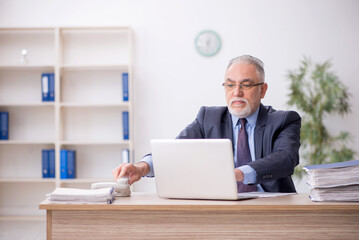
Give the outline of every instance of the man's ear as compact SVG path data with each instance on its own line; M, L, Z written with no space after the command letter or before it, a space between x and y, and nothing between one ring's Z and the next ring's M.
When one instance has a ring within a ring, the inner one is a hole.
M261 85L261 98L264 98L265 95L268 88L268 87L267 83L263 83L265 84Z

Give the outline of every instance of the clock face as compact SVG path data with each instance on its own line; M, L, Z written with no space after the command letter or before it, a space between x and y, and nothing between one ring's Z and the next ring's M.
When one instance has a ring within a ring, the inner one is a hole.
M210 30L206 30L201 32L197 35L197 36L195 40L195 46L198 52L202 55L208 57L216 55L219 51L221 47L221 40L219 36L216 32Z

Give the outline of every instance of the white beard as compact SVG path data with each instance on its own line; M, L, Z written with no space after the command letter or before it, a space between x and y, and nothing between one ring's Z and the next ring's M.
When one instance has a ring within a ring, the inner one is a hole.
M249 116L251 112L252 109L249 103L246 99L242 98L232 98L228 106L229 112L233 115L239 118L245 118ZM246 103L246 107L243 109L232 108L232 103L235 101L242 101Z

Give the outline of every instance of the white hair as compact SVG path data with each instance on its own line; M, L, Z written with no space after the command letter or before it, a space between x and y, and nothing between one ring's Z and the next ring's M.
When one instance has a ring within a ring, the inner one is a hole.
M261 82L264 82L265 80L264 63L259 59L250 55L241 55L230 60L228 65L227 67L227 71L232 64L236 63L240 63L253 64L256 68L258 77Z

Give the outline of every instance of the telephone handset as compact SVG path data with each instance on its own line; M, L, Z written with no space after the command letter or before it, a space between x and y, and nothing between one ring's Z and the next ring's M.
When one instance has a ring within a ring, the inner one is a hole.
M118 181L116 182L102 182L94 183L91 185L91 189L97 189L104 188L113 187L116 193L116 196L125 197L130 196L131 194L130 186L129 186L128 182L128 178L120 178L116 180Z

